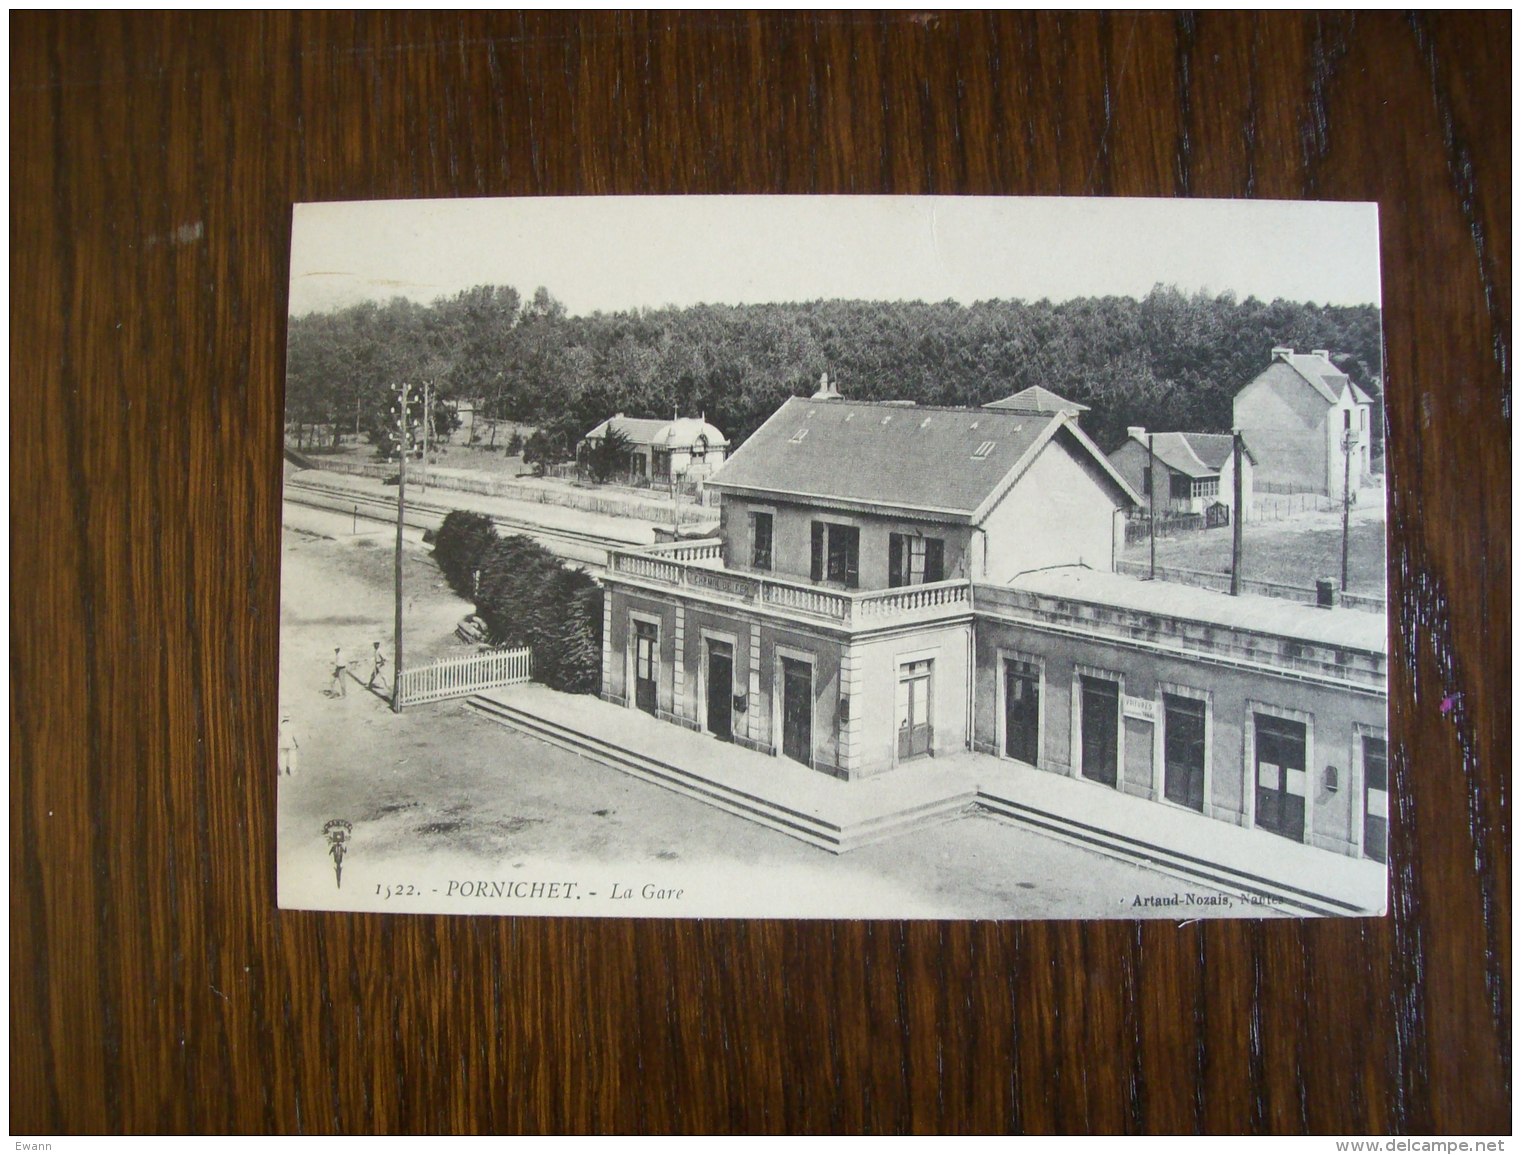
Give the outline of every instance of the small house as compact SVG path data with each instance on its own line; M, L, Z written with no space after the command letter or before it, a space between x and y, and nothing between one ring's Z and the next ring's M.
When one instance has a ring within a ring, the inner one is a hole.
M1206 514L1214 505L1234 506L1235 465L1232 435L1189 432L1149 432L1142 426L1130 426L1125 443L1108 456L1111 464L1141 496L1148 509L1154 500L1157 513ZM1254 457L1244 444L1242 459L1242 503L1249 516L1251 510Z
M629 473L654 481L703 479L724 462L730 443L716 427L706 422L705 417L662 419L629 418L620 413L603 422L587 433L578 446L578 454L593 449L602 442L610 430L615 430L628 439L630 452Z

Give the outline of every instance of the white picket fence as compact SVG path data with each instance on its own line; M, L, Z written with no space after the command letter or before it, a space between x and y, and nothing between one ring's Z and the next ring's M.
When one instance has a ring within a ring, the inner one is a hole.
M525 682L531 678L531 650L523 649L496 651L469 657L445 660L405 671L400 676L399 684L401 704L405 706L463 696L482 690Z

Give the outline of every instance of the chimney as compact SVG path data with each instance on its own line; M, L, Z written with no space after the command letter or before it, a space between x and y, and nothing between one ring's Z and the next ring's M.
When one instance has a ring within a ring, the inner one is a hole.
M1292 347L1276 346L1272 350L1272 357L1275 359L1292 357L1295 351Z
M830 381L827 372L821 374L818 389L811 399L822 400L838 399L842 396Z
M1312 355L1318 357L1328 360L1330 359L1330 354L1328 350L1322 349L1312 350Z
M1127 428L1128 436L1139 441L1144 441L1146 436L1146 428L1142 426L1131 426Z

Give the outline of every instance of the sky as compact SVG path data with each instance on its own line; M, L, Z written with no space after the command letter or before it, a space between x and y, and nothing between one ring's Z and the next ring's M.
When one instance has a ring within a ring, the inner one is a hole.
M836 299L960 301L1145 295L1158 282L1193 291L1349 305L1380 303L1376 204L1341 202L1088 198L876 197L729 197L542 198L314 203L294 206L289 309L293 316L401 296L424 302L480 284L513 285L526 298L543 285L574 314L699 303L731 304Z

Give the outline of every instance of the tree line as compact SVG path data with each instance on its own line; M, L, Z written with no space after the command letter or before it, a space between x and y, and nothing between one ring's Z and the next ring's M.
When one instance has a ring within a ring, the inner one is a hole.
M479 286L423 305L402 298L291 318L288 343L287 421L342 429L383 430L388 419L392 382L430 380L441 399L470 398L484 417L535 424L560 452L569 451L586 432L615 412L644 417L703 414L738 445L789 396L811 394L825 371L847 398L973 407L1037 384L1091 408L1082 425L1107 452L1123 442L1127 426L1226 433L1236 392L1268 365L1273 346L1328 349L1339 367L1374 397L1381 396L1381 335L1378 309L1182 292L1160 284L1144 297L1089 297L1060 302L1000 300L972 304L843 300L747 305L694 305L573 316L543 287L527 300L509 286Z

